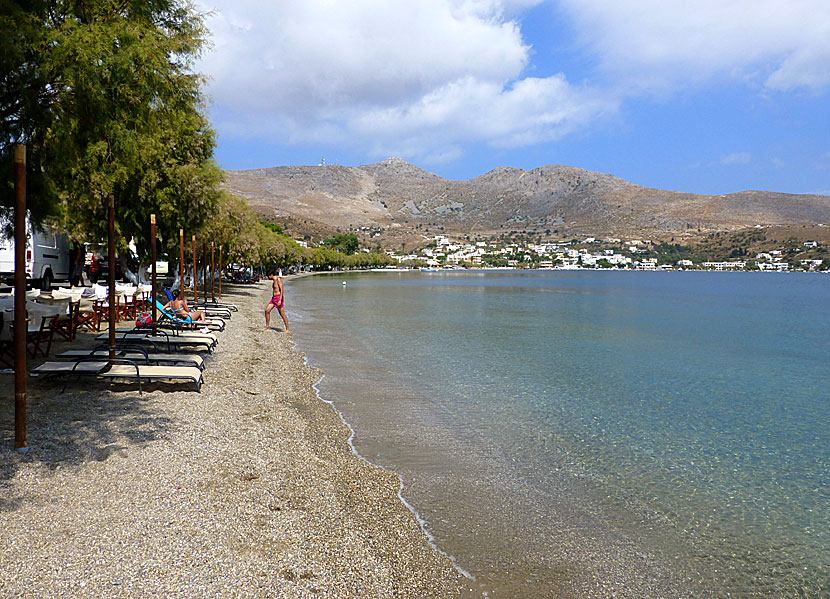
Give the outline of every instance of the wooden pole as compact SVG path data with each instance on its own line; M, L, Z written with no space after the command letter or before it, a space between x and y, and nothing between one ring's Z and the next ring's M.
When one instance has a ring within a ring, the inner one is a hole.
M156 232L156 218L155 214L150 214L151 236L151 247L152 275L151 280L152 284L151 297L152 320L155 325L157 319L157 308L156 304L157 296L157 273Z
M218 293L220 300L222 296L221 286L222 284L222 274L223 270L222 257L222 244L219 247L219 270Z
M108 200L108 302L108 338L110 367L114 364L114 360L116 356L116 336L115 332L116 324L116 303L117 299L115 293L115 250L114 227L115 210L114 203L114 196L110 194Z
M27 329L26 316L26 281L25 258L27 246L26 215L26 146L22 144L14 144L14 199L15 263L14 282L15 286L14 339L15 365L15 449L25 451L27 447L27 419L26 358Z
M205 268L205 273L207 269L207 242L203 240L203 257L202 255L203 260L202 262ZM204 283L204 288L203 288L205 300L207 300L207 280L205 276Z
M184 236L183 229L180 229L180 281L179 298L184 298L184 240L183 242Z
M215 290L215 280L214 269L215 265L214 260L214 252L215 246L214 242L211 242L211 259L210 263L211 269L210 267L211 281L211 293L212 301L214 302L216 301Z
M193 282L194 304L194 308L198 304L197 265L196 242L196 236L192 235L193 266Z

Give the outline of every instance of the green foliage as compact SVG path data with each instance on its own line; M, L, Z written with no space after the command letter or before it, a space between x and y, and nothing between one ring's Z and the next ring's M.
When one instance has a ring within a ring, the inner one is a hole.
M107 204L112 198L116 205L116 238L121 248L133 236L142 255L149 253L149 214L156 213L158 233L168 246L176 244L179 227L191 231L198 229L214 211L221 172L213 162L214 135L204 115L201 93L202 79L191 72L191 63L201 50L205 31L201 18L188 3L178 0L156 0L152 2L72 1L20 4L6 0L2 14L6 22L21 26L20 50L3 56L14 75L3 79L0 109L13 115L0 132L4 150L13 141L26 141L33 164L39 169L39 190L52 190L61 203L48 211L59 214L64 228L76 239L99 240L106 236ZM13 100L31 86L39 102ZM30 192L29 198L36 205L47 201Z
M43 159L39 152L32 150L41 146L45 132L54 120L54 90L50 85L50 72L41 63L41 58L48 50L50 41L47 29L42 25L48 18L50 3L34 0L23 2L0 0L0 211L8 212L13 204L13 143L27 143L27 205L35 222L39 223L57 210L58 196L48 177L44 176Z
M323 241L323 244L331 248L339 251L348 255L353 254L359 249L359 242L357 236L352 233L342 233Z
M266 270L274 270L296 265L309 265L320 269L377 267L396 264L395 260L382 253L363 253L348 255L327 247L305 248L283 233L281 228L261 220L257 217L244 200L223 192L218 201L214 215L201 234L223 247L223 257L226 261L244 264Z

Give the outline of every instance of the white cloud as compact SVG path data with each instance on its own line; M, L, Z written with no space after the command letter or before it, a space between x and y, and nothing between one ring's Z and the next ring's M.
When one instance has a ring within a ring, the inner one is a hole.
M505 80L518 74L528 61L528 54L515 23L496 20L491 2L388 2L384 0L357 0L343 3L323 0L286 0L273 4L243 0L221 6L208 22L215 39L216 51L206 57L202 66L215 78L212 90L216 101L254 109L274 108L297 117L316 116L359 104L371 106L398 102L463 76L472 76L487 80Z
M614 110L614 105L591 90L572 87L562 75L546 78L527 78L506 89L495 83L482 82L470 77L455 81L424 96L417 102L363 113L350 124L350 129L375 138L374 154L423 154L431 144L485 142L493 146L506 148L529 145L558 139L604 112Z
M769 89L784 90L803 88L822 90L830 84L830 11L826 0L697 0L693 2L656 0L557 0L576 25L580 43L598 58L600 67L610 78L623 81L635 89L670 89L676 85L700 82L715 77L733 77L757 80Z
M381 156L388 149L405 156L458 157L461 145L471 141L503 146L524 145L555 139L599 113L614 110L614 104L589 91L571 86L563 76L521 79L530 53L512 16L542 0L421 0L415 1L359 0L336 2L329 0L285 0L272 4L249 0L221 0L207 23L212 32L215 49L203 58L201 69L212 78L208 91L216 107L214 121L221 134L245 137L268 137L290 142L352 143L371 147Z
M747 152L739 152L735 153L732 153L723 157L720 161L721 165L729 166L736 165L745 165L750 163L752 159L751 154Z

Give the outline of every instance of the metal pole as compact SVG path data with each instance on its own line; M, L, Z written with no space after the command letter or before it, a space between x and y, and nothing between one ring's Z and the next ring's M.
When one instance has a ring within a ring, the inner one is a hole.
M180 283L179 298L184 299L184 238L183 229L180 229Z
M108 262L109 266L108 279L108 323L109 353L110 365L113 365L116 352L115 346L116 304L117 299L115 295L115 245L114 220L115 216L114 195L110 194L108 200Z
M222 295L221 287L222 281L222 271L223 273L222 266L223 268L222 261L222 244L219 247L219 270L218 293L220 300Z
M15 246L15 267L14 278L15 288L14 339L15 361L15 449L24 451L27 447L27 427L26 352L27 334L26 311L26 281L25 258L27 243L26 218L26 148L24 144L14 144L14 212Z
M215 267L214 258L214 242L211 242L211 259L210 263L211 285L211 293L212 301L216 302L215 289L214 265Z
M192 235L193 266L193 281L194 303L194 307L198 304L197 277L197 265L196 242L195 235Z
M151 249L152 271L152 283L151 298L152 304L151 308L152 312L152 320L154 324L157 320L157 309L156 305L157 295L157 277L156 264L157 260L156 245L156 219L155 214L150 214L151 234Z

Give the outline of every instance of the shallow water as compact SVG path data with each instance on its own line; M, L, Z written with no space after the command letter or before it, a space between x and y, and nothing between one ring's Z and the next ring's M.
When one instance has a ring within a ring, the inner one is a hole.
M423 518L436 543L476 578L470 585L476 597L817 597L829 592L828 423L830 316L826 309L830 278L824 275L729 273L622 273L618 272L539 272L364 273L299 279L289 284L287 306L297 344L326 375L318 387L355 429L354 445L363 456L402 475L405 496Z

